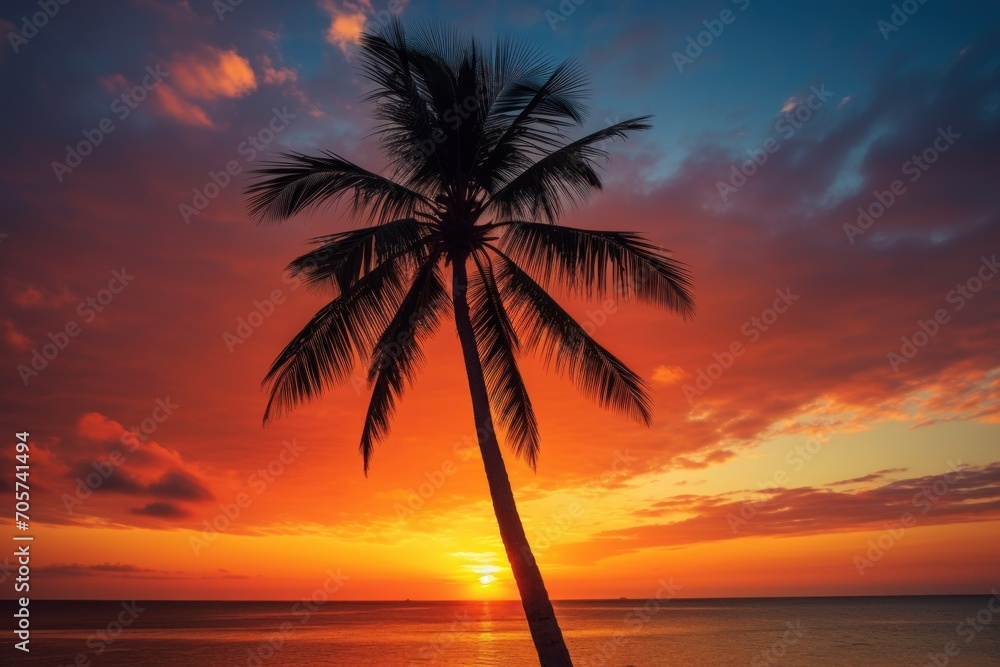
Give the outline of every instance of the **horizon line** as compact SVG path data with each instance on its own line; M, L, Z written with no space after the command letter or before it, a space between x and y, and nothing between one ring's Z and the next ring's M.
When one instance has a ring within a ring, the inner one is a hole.
M990 591L979 593L941 593L834 595L767 596L699 597L685 597L661 598L662 600L697 601L751 600L847 599L864 598L956 597L965 597L1000 596L995 587ZM520 599L387 599L361 599L327 600L322 604L333 603L450 603L500 602L521 603ZM289 603L300 602L300 599L222 599L189 598L185 599L142 599L143 602L198 602ZM658 599L653 597L582 598L554 598L552 602L606 602L637 601ZM120 602L122 598L51 598L31 597L30 601L59 602ZM18 601L16 597L3 597L3 601Z

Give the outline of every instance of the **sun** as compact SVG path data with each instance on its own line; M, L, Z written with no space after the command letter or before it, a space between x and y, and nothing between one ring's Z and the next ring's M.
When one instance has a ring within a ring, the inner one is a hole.
M483 586L486 586L493 582L497 580L497 578L490 574L486 574L479 577L480 584Z

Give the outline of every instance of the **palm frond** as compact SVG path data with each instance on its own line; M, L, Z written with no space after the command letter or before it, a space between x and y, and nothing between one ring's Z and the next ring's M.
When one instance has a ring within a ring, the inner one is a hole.
M626 138L629 132L648 129L652 126L645 122L650 117L640 117L615 124L560 147L526 168L492 195L487 202L501 219L531 219L541 216L550 222L555 222L564 211L563 196L575 203L584 202L592 190L602 189L602 181L597 170L600 162L608 159L608 153L597 145L609 139Z
M395 19L363 33L359 42L359 58L362 74L375 85L362 99L374 103L374 117L381 122L375 131L384 154L389 158L395 177L418 188L454 190L453 180L448 177L454 168L436 150L443 131L441 113L434 103L450 88L450 73L444 59L433 50L422 50L413 44L400 21ZM448 47L442 43L440 49L447 51Z
M287 413L298 404L315 399L327 388L346 382L359 359L366 358L390 320L390 315L404 298L407 273L404 261L395 259L386 261L376 267L345 292L318 311L308 323L286 346L272 364L262 383L270 386L270 394L264 415L265 424L273 418Z
M468 295L473 329L492 407L506 433L508 442L518 456L525 460L532 468L536 467L540 441L536 419L529 395L518 368L516 356L520 343L504 306L489 259L485 254L474 257L477 270L469 280Z
M596 231L542 223L516 221L497 225L504 230L500 243L505 253L527 272L542 281L542 285L562 284L588 297L612 294L625 300L634 299L679 313L686 318L694 313L691 274L685 265L671 258L667 251L632 232Z
M583 328L537 283L522 269L507 257L498 252L498 283L512 314L514 324L524 343L529 347L540 351L543 361L560 373L565 373L583 394L595 400L602 406L623 414L649 425L652 417L652 403L648 385L633 371L589 336Z
M433 233L431 226L410 217L382 224L314 238L310 242L317 247L294 260L286 267L293 277L302 276L309 287L317 288L332 287L336 293L344 293L379 264L391 259L404 258L415 268L428 255Z
M268 162L253 172L259 178L245 189L250 215L260 223L280 222L304 211L335 203L348 195L354 214L365 212L378 221L410 216L415 210L431 205L424 196L404 185L369 171L327 150L320 156L309 156L298 153L279 153L282 159Z
M588 110L583 100L587 80L583 71L575 61L566 61L553 69L544 79L536 80L540 67L529 70L528 75L511 81L498 95L490 110L490 134L484 137L482 150L484 157L476 167L474 177L478 185L489 193L494 193L501 184L506 183L531 165L531 155L542 155L559 147L564 140L560 129L582 123Z
M438 326L442 313L446 312L450 304L436 254L426 260L417 273L410 288L375 344L368 371L368 380L372 393L359 447L363 457L365 474L367 474L375 447L388 433L397 402L408 383L412 384L423 356L422 345Z

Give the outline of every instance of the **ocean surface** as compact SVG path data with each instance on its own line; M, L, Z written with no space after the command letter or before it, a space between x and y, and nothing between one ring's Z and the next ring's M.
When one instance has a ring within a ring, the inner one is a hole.
M5 629L0 663L26 665L233 667L341 665L523 667L538 666L519 602L421 602L375 603L327 602L310 609L292 602L83 602L32 601L30 608L32 627L29 655L13 650L11 634ZM1000 600L985 596L936 596L930 597L810 598L761 599L565 601L555 607L576 667L647 667L673 665L844 666L907 665L1000 666Z

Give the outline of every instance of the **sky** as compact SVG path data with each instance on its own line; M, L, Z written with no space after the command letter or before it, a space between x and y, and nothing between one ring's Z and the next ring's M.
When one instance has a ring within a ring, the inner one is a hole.
M382 166L353 53L360 30L395 15L407 22L440 21L489 39L502 32L529 39L556 59L576 58L590 73L592 111L582 132L634 116L652 114L655 128L612 145L605 189L562 221L583 228L641 231L692 268L698 312L689 321L639 305L562 300L588 330L654 387L655 418L650 429L600 410L531 356L521 362L540 422L542 449L536 472L508 453L507 464L523 521L553 598L643 597L672 579L683 597L983 593L1000 584L1000 290L999 267L1000 6L987 2L761 2L396 2L333 0L263 3L132 0L65 4L41 22L36 2L6 2L0 16L0 86L5 93L0 160L0 420L3 437L0 490L12 505L17 432L29 432L33 597L139 599L298 599L338 572L343 599L488 599L517 597L490 505L455 331L444 326L428 348L422 377L405 398L366 478L357 448L368 394L359 380L263 429L261 381L272 358L325 301L282 271L312 237L359 225L337 208L263 228L248 220L242 193L250 171L278 151L335 151L377 171ZM11 557L0 568L4 596L11 595ZM16 532L5 507L4 534Z

